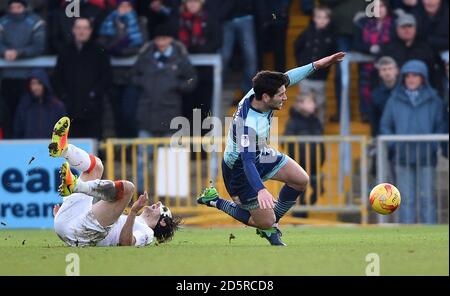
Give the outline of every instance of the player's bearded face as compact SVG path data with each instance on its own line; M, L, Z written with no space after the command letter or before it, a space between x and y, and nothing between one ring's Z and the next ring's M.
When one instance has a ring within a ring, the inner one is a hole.
M281 110L285 101L287 101L286 88L284 85L283 86L279 88L278 92L271 98L270 99L267 103L271 110Z

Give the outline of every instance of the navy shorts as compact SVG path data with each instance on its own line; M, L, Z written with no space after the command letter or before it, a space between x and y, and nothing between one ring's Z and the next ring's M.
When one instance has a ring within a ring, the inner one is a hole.
M241 163L236 163L232 169L223 160L222 165L222 172L225 186L229 194L242 209L249 210L258 208L259 206L257 198L257 193L249 183ZM270 179L288 162L288 158L283 153L278 153L276 161L269 163L256 163L256 168L263 182Z

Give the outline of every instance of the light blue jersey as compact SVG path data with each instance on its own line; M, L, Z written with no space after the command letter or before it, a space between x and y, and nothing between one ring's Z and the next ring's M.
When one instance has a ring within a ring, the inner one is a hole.
M226 147L224 155L224 160L229 168L233 168L240 159L242 154L247 150L252 153L256 153L255 158L256 162L260 161L261 154L272 153L267 150L273 114L273 111L265 112L261 112L253 108L251 104L254 98L254 91L252 88L240 102L237 110L233 116L233 121L230 127L227 139ZM289 77L289 86L295 85L302 80L314 72L313 64L309 64L289 71L285 74Z

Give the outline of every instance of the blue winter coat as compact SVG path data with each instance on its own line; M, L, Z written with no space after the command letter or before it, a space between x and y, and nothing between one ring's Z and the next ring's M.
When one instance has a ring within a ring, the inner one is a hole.
M380 134L389 135L413 135L440 134L445 132L445 124L443 120L444 110L443 101L429 83L427 67L422 61L416 60L411 60L402 67L400 83L393 92L386 105L381 119L380 128ZM394 161L398 162L403 165L426 165L424 164L436 165L436 160L437 143L430 143L432 144L413 142L408 143L404 142L397 145L399 146L391 145L390 148ZM419 96L413 105L406 92L406 89L403 83L406 73L417 73L423 76L424 80L423 86L419 88Z

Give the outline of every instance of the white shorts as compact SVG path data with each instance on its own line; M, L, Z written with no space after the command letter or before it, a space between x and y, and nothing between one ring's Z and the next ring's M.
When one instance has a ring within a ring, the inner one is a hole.
M87 195L85 194L77 193L69 196L63 203L54 220L54 228L56 233L64 242L70 246L80 247L85 246L94 246L106 237L113 225L104 228L95 218L92 211L92 205L93 197Z

